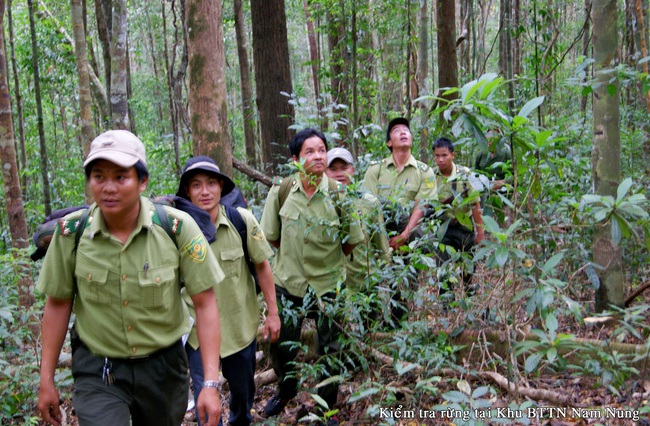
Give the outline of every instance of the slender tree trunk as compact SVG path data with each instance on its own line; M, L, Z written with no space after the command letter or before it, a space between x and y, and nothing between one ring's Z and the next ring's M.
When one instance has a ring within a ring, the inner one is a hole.
M438 0L436 4L437 5L438 41L438 59L439 85L441 88L454 87L458 87L458 70L455 40L456 42L455 19L455 0ZM450 100L457 96L455 94L448 97Z
M110 52L111 50L111 73L110 96L111 110L114 128L116 129L131 130L128 111L127 64L127 9L126 0L113 0L113 9L111 41Z
M592 0L584 0L584 17L585 21L584 26L584 31L582 39L582 55L585 57L591 57L590 53L591 39L591 10ZM586 94L581 97L581 111L585 111L587 107L588 98ZM587 74L583 78L583 82L586 82L587 78Z
M169 49L167 39L167 33L166 2L161 2L163 32L164 50L165 69L168 89L168 101L169 105L170 119L172 126L174 154L174 159L177 176L180 176L182 170L180 163L179 135L178 116L175 106L174 97L174 67L176 47L178 43L175 42L171 50L172 54L172 59L170 62L169 53ZM171 9L175 21L176 15L174 9L174 5L172 2ZM177 33L179 32L175 30L174 39L176 41L178 40Z
M280 164L286 163L288 152L287 146L292 134L289 128L293 120L293 107L281 93L293 93L290 69L285 7L284 0L251 0L251 11L253 35L253 46L257 100L261 128L262 144L264 148L264 157L267 174L272 174Z
M34 20L35 8L34 0L28 0L30 28L32 51L32 64L34 75L34 93L37 110L37 124L39 137L40 151L40 164L43 189L43 200L45 215L49 215L52 211L51 206L50 187L48 159L44 128L41 94L38 55L38 51Z
M147 26L147 41L148 41L154 75L156 83L160 82L160 76L158 64L158 58L159 56L156 50L154 39L154 32L151 23L149 8L145 6L145 11ZM157 83L154 88L156 102L156 109L158 116L158 121L161 125L164 119L163 116L161 97L159 90L159 87ZM162 4L163 8L164 4Z
M186 4L186 22L188 29L188 53L190 78L189 85L189 105L192 128L193 151L195 155L207 155L214 159L223 173L228 176L232 176L232 145L228 132L228 122L225 75L225 57L223 39L221 2L209 0L188 0Z
M29 240L22 199L22 194L19 179L16 155L12 112L10 95L8 89L8 66L6 58L4 21L5 1L0 0L0 161L3 165L2 172L4 191L4 198L6 206L11 237L12 248L21 249L29 247ZM19 302L21 307L28 308L34 303L34 296L30 289L33 283L28 267L19 267L20 277L18 281ZM30 15L33 23L33 5L30 3ZM14 252L14 257L19 253Z
M406 25L405 27L406 31L405 35L406 57L406 66L404 79L405 89L406 116L410 119L412 111L412 90L411 86L412 80L412 41L411 43L412 36L411 13L411 0L405 0L406 16Z
M617 30L617 7L616 0L594 0L592 12L593 20L594 71L597 84L593 94L594 137L592 157L593 179L596 194L616 197L617 189L620 179L620 132L619 115L620 89L616 73L618 41ZM593 252L594 262L605 269L598 271L600 286L595 294L596 310L601 311L612 305L623 308L625 299L625 287L622 269L622 259L621 248L612 241L610 222L603 224L597 224L594 229ZM610 95L608 87L615 84L615 92Z
M94 134L92 112L92 104L90 88L89 67L86 42L86 33L84 25L84 18L81 0L71 0L71 9L75 47L75 54L78 74L79 96L79 103L81 130L81 142L84 159L87 155L89 150L90 144L94 138ZM92 197L88 187L86 187L85 198L87 203L91 203Z
M314 24L309 9L308 0L303 0L302 2L305 15L308 38L308 42L311 66L312 78L316 103L318 106L318 102L320 95L320 91L318 73L320 59L317 46L315 29L314 28Z
M646 41L647 33L647 29L645 25L645 18L644 20L645 11L643 7L643 0L636 0L635 7L637 26L637 30L642 59L648 57L647 39ZM646 108L650 113L650 90L646 89L646 91L642 95L645 101ZM649 71L648 63L647 61L642 64L642 68L645 75L648 75ZM639 83L639 84L643 91L643 85Z
M428 65L429 58L428 51L428 35L429 31L428 10L428 0L420 0L419 19L419 41L417 74L418 90L418 97L426 96L429 93L427 89ZM420 161L427 162L429 157L428 129L426 125L428 113L428 109L426 104L422 102L419 104L420 112L420 118L422 126L420 132Z
M25 143L25 134L22 99L19 77L16 59L14 41L13 21L12 16L12 0L8 0L7 5L7 14L9 34L9 40L11 55L11 60L14 83L14 92L16 100L16 109L18 122L20 155L20 165L23 169L27 167L27 159ZM23 173L21 180L21 186L22 194L26 195L28 183L27 173Z
M352 91L352 129L357 129L359 125L358 80L358 48L357 50L358 40L357 21L358 17L356 5L356 1L353 1L351 7L351 32L352 50L350 84ZM358 147L355 138L344 137L343 144L350 143L350 147L355 157L358 155Z
M108 97L111 93L111 68L112 70L111 59L112 5L112 0L95 0L95 7L98 35L102 47L105 87L105 91ZM110 127L109 123L111 122L112 113L111 109L111 103L107 101L107 105L106 115L102 117L102 121Z
M261 164L261 159L258 155L256 132L255 114L250 67L248 52L248 45L245 22L242 4L242 0L233 0L234 9L235 27L240 74L240 83L242 103L245 144L247 158L250 164L259 169Z

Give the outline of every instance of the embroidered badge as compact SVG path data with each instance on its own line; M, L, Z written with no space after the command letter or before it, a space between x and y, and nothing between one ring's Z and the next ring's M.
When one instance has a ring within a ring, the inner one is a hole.
M260 227L256 225L250 231L250 236L254 239L259 241L263 241L265 238L264 234Z
M197 262L201 263L205 260L207 253L207 249L208 247L205 239L202 235L198 235L189 242L184 248L192 259Z

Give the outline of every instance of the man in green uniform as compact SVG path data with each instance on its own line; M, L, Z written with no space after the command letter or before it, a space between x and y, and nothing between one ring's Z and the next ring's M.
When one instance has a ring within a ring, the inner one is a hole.
M474 169L488 177L491 182L489 186L490 196L481 198L481 203L484 208L484 214L492 216L495 212L499 221L503 221L504 218L502 202L499 195L491 191L498 191L507 184L512 184L512 166L511 162L512 158L510 148L502 138L500 132L498 131L489 131L486 135L488 139L488 152L480 151L475 158Z
M358 191L353 194L348 192L348 196L353 196L358 212L365 240L358 244L347 259L346 289L351 293L355 293L359 291L369 290L378 270L390 261L388 239L385 231L383 218L377 198L370 193ZM352 178L356 173L352 155L348 150L342 147L336 147L327 152L327 166L326 175L347 187L351 186Z
M257 333L260 315L254 278L250 271L248 261L252 262L268 307L268 312L264 325L264 335L272 342L276 341L281 330L272 271L268 260L274 253L264 236L254 215L248 209L230 207L221 204L221 199L235 188L233 181L221 172L215 161L205 155L188 159L181 177L177 195L187 199L209 214L216 228L216 239L210 246L226 275L224 280L215 284L214 289L221 317L221 362L223 375L228 380L230 392L230 414L228 424L233 425L249 425L252 420L251 410L255 393L254 377L256 362ZM186 345L195 396L200 394L203 381L203 371L196 333L193 328ZM228 216L237 214L246 227L246 251L238 229ZM194 306L187 292L183 288L183 298L194 314Z
M278 378L278 390L265 406L265 416L276 416L297 393L298 380L294 371L294 363L298 350L296 346L284 342L299 342L302 322L305 317L315 318L318 332L318 355L332 355L338 351L337 337L339 332L336 322L339 318L329 318L324 315L325 305L333 304L338 286L344 283L346 274L345 263L346 257L363 238L359 222L349 212L336 205L341 202L339 193L332 193L343 189L340 185L333 183L336 191L332 191L330 182L325 174L327 158L327 143L324 135L316 129L308 128L294 135L289 146L294 163L300 167L301 171L289 177L289 186L281 184L274 185L269 192L261 221L263 231L268 241L278 249L272 263L278 304L283 310L280 338L270 348L272 363ZM318 393L331 408L336 402L338 391L338 382L318 388Z
M389 242L390 247L395 250L423 235L419 225L424 216L424 203L434 196L436 182L431 168L426 164L415 159L411 153L413 139L409 126L409 122L406 118L398 117L389 122L386 135L387 145L391 152L390 156L369 167L364 178L364 187L378 198L383 207L386 229L390 237ZM397 326L407 312L404 299L399 288L391 296L390 308L393 325Z
M484 231L481 207L479 202L462 205L457 209L452 207L460 204L459 201L471 195L472 188L468 180L470 173L470 169L466 167L457 165L453 162L455 156L453 143L448 138L439 138L434 144L434 155L437 166L434 170L437 187L436 197L441 203L451 205L451 209L446 210L444 214L449 223L445 234L440 242L446 246L450 246L460 252L469 252L474 246L479 244L484 238ZM471 272L463 272L463 279L465 291L469 291L472 277ZM451 258L446 250L440 250L440 257L444 262Z
M73 403L80 425L159 425L178 426L183 420L189 383L188 364L181 337L190 331L190 317L180 294L180 275L196 306L198 335L201 344L206 381L198 402L200 415L209 417L208 425L217 425L221 410L218 388L220 335L218 310L212 288L213 283L224 279L224 275L199 228L190 216L170 207L163 207L175 236L175 243L160 224L162 220L151 202L140 195L149 183L144 145L135 135L122 129L104 132L92 142L88 156L83 164L88 184L95 201L89 210L85 227L78 229L80 212L70 214L60 221L45 258L37 285L37 291L47 296L42 323L42 356L38 408L44 420L55 425L60 425L59 396L54 383L55 371L73 307L76 315L74 330L79 337L73 339L72 373L74 378ZM76 246L76 232L83 233Z
M405 118L399 117L390 121L387 130L387 146L391 152L390 156L370 166L367 171L364 178L364 186L384 204L384 211L388 213L386 217L386 229L393 234L389 240L390 247L396 250L403 245L422 235L417 226L425 214L421 203L432 197L435 191L435 180L432 171L428 165L415 159L411 153L413 138L409 128L409 121Z

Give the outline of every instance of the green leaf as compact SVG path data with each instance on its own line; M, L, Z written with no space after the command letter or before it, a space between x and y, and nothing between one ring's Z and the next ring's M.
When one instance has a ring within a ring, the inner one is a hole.
M315 386L315 388L320 388L328 385L332 383L339 383L343 382L343 376L339 375L337 375L328 378L322 381Z
M620 203L627 194L632 185L632 179L628 177L628 178L624 179L619 185L617 189L617 194L616 203Z
M456 391L451 391L442 395L442 396L446 401L454 403L460 403L467 402L468 398L468 396L462 392Z
M600 280L598 275L595 269L593 264L590 264L585 267L585 272L588 278L591 283L594 290L597 290L600 286Z
M616 219L611 221L611 235L612 243L616 246L620 245L621 240L622 238L622 234L620 225L618 220L615 218Z
M546 353L546 356L549 362L552 363L554 362L557 356L557 350L555 347L550 347Z
M554 313L550 313L546 316L545 321L546 327L549 333L551 340L555 340L556 333L558 326L558 321Z
M508 249L505 247L501 246L496 250L495 255L496 261L499 266L502 267L504 266L508 259L508 254L509 256Z
M317 394L310 393L311 397L321 406L327 409L329 409L330 408L326 401L321 397Z
M601 202L602 196L595 194L586 194L582 196L582 201L587 204L591 204Z
M481 386L474 390L474 391L472 394L472 398L475 399L479 398L488 393L489 389L489 387L487 386Z
M408 363L396 362L394 366L394 367L399 376L406 374L406 373L419 367L419 365L414 363Z
M558 253L550 258L544 265L542 269L545 273L550 274L557 265L562 259L564 255L564 253Z
M381 388L370 388L362 391L353 393L350 397L348 401L350 403L363 399L378 393L381 392Z
M536 369L543 355L542 353L536 353L527 357L525 364L525 371L528 375L530 373Z
M492 234L500 233L501 229L498 223L490 216L484 216L483 218L484 226L487 231Z
M533 99L532 99L525 104L517 115L524 118L528 117L529 114L537 108L543 103L545 98L544 96L540 96Z
M610 97L614 97L616 95L617 91L617 85L615 84L608 84L607 87L607 91Z

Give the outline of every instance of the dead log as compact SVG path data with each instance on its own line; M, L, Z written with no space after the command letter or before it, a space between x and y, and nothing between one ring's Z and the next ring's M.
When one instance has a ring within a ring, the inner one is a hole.
M636 288L636 289L625 301L623 306L628 307L632 302L635 298L641 294L650 287L650 282L646 282L648 283L643 284Z

